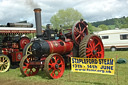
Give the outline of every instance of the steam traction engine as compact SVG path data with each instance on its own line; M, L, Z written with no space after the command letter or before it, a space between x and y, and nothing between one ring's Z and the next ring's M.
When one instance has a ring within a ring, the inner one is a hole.
M42 36L41 29L41 9L37 8L39 9L34 9L35 13L36 24L37 38L25 46L23 53L25 55L20 62L20 67L21 73L25 76L32 76L38 73L38 72L41 67L41 69L43 68L49 78L53 78L54 79L59 78L63 75L65 68L65 63L68 63L68 58L73 57L78 57L95 58L104 58L104 50L103 45L101 40L98 36L91 34L93 35L88 35L88 30L86 25L84 21L77 22L73 27L74 28L66 30L69 32L65 33L61 32L61 31L58 33L54 30L49 29L45 30L44 34ZM58 40L56 37L56 36L60 38Z
M23 56L23 48L24 48L26 44L30 42L30 39L27 37L21 35L26 34L34 33L37 31L33 28L24 28L8 27L0 27L0 72L4 72L8 71L8 70L10 67L10 65L14 65L12 66L16 65L14 66L18 65Z

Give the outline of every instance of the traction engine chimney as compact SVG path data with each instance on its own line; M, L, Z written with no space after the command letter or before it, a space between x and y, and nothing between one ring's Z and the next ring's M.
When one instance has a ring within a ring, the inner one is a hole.
M37 38L42 38L42 31L41 18L41 9L40 8L36 8L35 10L34 8L35 16L36 27L36 31L37 35L36 34Z

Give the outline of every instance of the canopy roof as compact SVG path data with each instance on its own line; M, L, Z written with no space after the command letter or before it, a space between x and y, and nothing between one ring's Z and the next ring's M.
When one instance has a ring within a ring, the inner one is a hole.
M36 33L36 28L24 28L10 27L0 27L0 34L25 34L32 33ZM43 30L42 31L43 33Z

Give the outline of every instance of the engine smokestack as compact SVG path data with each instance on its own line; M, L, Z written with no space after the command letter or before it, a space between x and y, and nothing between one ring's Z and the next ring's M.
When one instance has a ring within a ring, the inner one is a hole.
M37 38L41 38L42 36L42 31L41 18L41 9L40 8L36 8L35 10L34 8L35 16L36 27L36 31L37 35L36 34Z

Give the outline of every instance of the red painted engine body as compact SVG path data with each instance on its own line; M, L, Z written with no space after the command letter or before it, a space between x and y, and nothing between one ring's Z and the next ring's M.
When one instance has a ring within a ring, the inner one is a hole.
M62 54L66 54L71 52L73 48L73 42L71 42L69 38L67 41L65 40L67 42L62 41L64 40L58 39L58 40L48 41L46 42L49 44L50 48L50 54L53 53L58 53L62 55Z
M21 39L16 41L20 41L18 42L8 41L3 43L2 54L7 55L9 56L7 57L10 57L12 62L18 62L22 59L23 55L22 50L23 52L23 48L24 48L26 44L30 42L29 38L25 37L21 37L23 38L19 38Z

